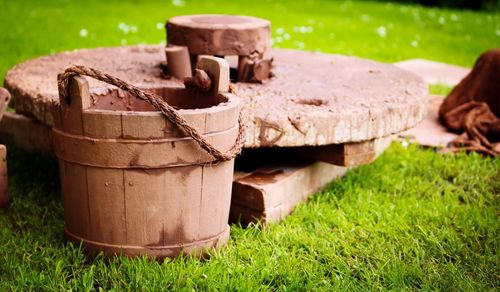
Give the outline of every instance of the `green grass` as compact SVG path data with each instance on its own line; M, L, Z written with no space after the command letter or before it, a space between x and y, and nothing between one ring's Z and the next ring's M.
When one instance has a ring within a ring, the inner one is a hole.
M159 263L143 259L117 258L108 262L100 258L86 259L79 248L65 242L62 232L63 222L56 161L36 153L28 153L9 146L11 209L7 212L0 211L0 290L79 290L104 289L161 290L165 289L298 290L332 289L351 290L383 289L496 290L500 285L499 255L500 232L500 160L474 154L442 155L413 146L406 148L395 142L388 151L374 163L352 171L300 206L282 223L263 228L257 225L246 228L233 225L228 246L212 253L208 260L184 258ZM170 2L120 1L31 1L2 1L0 15L0 72L1 76L13 65L28 58L68 49L138 43L160 43L164 39L163 22L171 15L204 12L244 13L269 18L273 23L275 46L349 54L390 62L417 57L470 66L481 52L500 44L500 17L498 13L444 10L369 2L298 1L256 1L245 5L238 1L226 1L217 8L212 1L187 1L184 7L174 7ZM125 33L117 27L121 22L138 28L136 32ZM436 93L446 93L450 88L437 85L430 89ZM381 27L385 27L386 37L380 37ZM79 36L82 29L87 31L87 37Z
M243 228L232 225L229 246L211 254L210 259L202 261L186 258L160 263L139 259L118 258L108 262L101 259L86 260L79 248L64 242L62 234L63 222L61 205L57 185L57 168L55 160L15 150L10 156L12 207L8 213L0 213L1 236L0 243L0 290L11 287L23 289L83 289L99 287L106 289L117 287L129 289L176 289L183 288L298 290L326 289L431 289L462 290L493 289L499 286L499 226L500 160L488 159L476 154L451 156L444 156L412 146L407 148L395 143L384 155L373 164L351 171L341 180L332 182L328 188L300 206L282 223L263 228L259 225Z

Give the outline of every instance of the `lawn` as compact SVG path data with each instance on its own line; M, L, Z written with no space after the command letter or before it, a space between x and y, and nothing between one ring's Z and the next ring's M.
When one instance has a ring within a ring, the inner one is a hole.
M183 258L158 262L141 259L116 258L110 261L85 258L79 247L66 243L62 235L63 221L56 160L36 153L28 153L9 145L10 191L12 202L9 212L0 211L0 290L88 290L100 288L122 290L200 289L263 290L340 290L392 289L495 290L500 287L500 258L496 251L500 249L500 159L487 158L476 154L440 155L428 149L394 143L375 163L353 170L299 207L283 222L262 228L259 224L244 228L233 224L229 246L212 253L208 260ZM217 12L250 14L270 19L273 24L274 46L354 55L389 62L418 57L470 66L482 51L500 45L500 13L450 10L375 2L339 1L224 1L215 6L214 1L175 0L170 2L120 1L3 1L0 13L0 77L14 64L29 58L69 49L127 44L164 42L164 22L168 17L180 14ZM447 88L432 86L433 92L446 92Z

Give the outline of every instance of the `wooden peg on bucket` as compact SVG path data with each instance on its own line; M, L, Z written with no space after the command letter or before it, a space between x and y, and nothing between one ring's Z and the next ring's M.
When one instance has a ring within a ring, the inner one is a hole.
M230 83L229 66L228 62L224 59L216 57L202 55L204 56L200 56L197 65L197 69L202 70L207 73L211 80L211 86L210 93L214 98L214 100L218 100L219 92L228 92Z

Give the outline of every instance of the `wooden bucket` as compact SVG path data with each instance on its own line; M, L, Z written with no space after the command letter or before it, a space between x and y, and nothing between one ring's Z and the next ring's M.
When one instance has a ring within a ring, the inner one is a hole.
M168 120L148 103L118 89L99 94L90 94L87 80L79 75L69 80L69 100L61 97L60 106L56 110L53 137L55 152L59 160L66 237L77 244L82 243L86 252L92 255L102 250L108 257L117 254L131 256L144 255L157 258L174 257L181 253L193 253L201 255L205 249L225 244L229 236L228 218L230 205L234 159L213 164L206 164L214 159L191 138L183 134ZM152 90L171 105L181 109L177 112L206 139L220 151L232 149L239 132L238 118L240 107L239 99L230 93L218 93L216 97L183 88L161 88Z

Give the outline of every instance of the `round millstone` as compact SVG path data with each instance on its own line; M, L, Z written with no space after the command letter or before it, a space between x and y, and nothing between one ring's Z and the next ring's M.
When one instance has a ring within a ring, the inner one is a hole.
M185 46L189 48L189 53L199 55L204 54L224 56L229 55L249 55L255 52L264 53L269 48L271 36L270 26L270 22L266 20L254 17L235 15L188 15L170 18L167 23L167 41L169 45Z
M274 50L269 52L274 59L273 78L262 84L250 83L233 83L234 92L244 101L243 112L245 128L245 147L252 147L322 145L364 141L387 136L411 128L420 122L425 116L427 89L425 82L415 75L391 65L353 57L291 50ZM168 86L183 87L182 80L164 77L160 65L165 59L163 46L131 46L127 47L104 48L67 52L26 61L12 68L5 77L5 85L12 95L12 106L19 112L33 117L45 125L52 126L51 108L58 103L57 75L70 65L86 65L116 76L142 88L156 88ZM105 90L106 84L88 78L93 93Z

